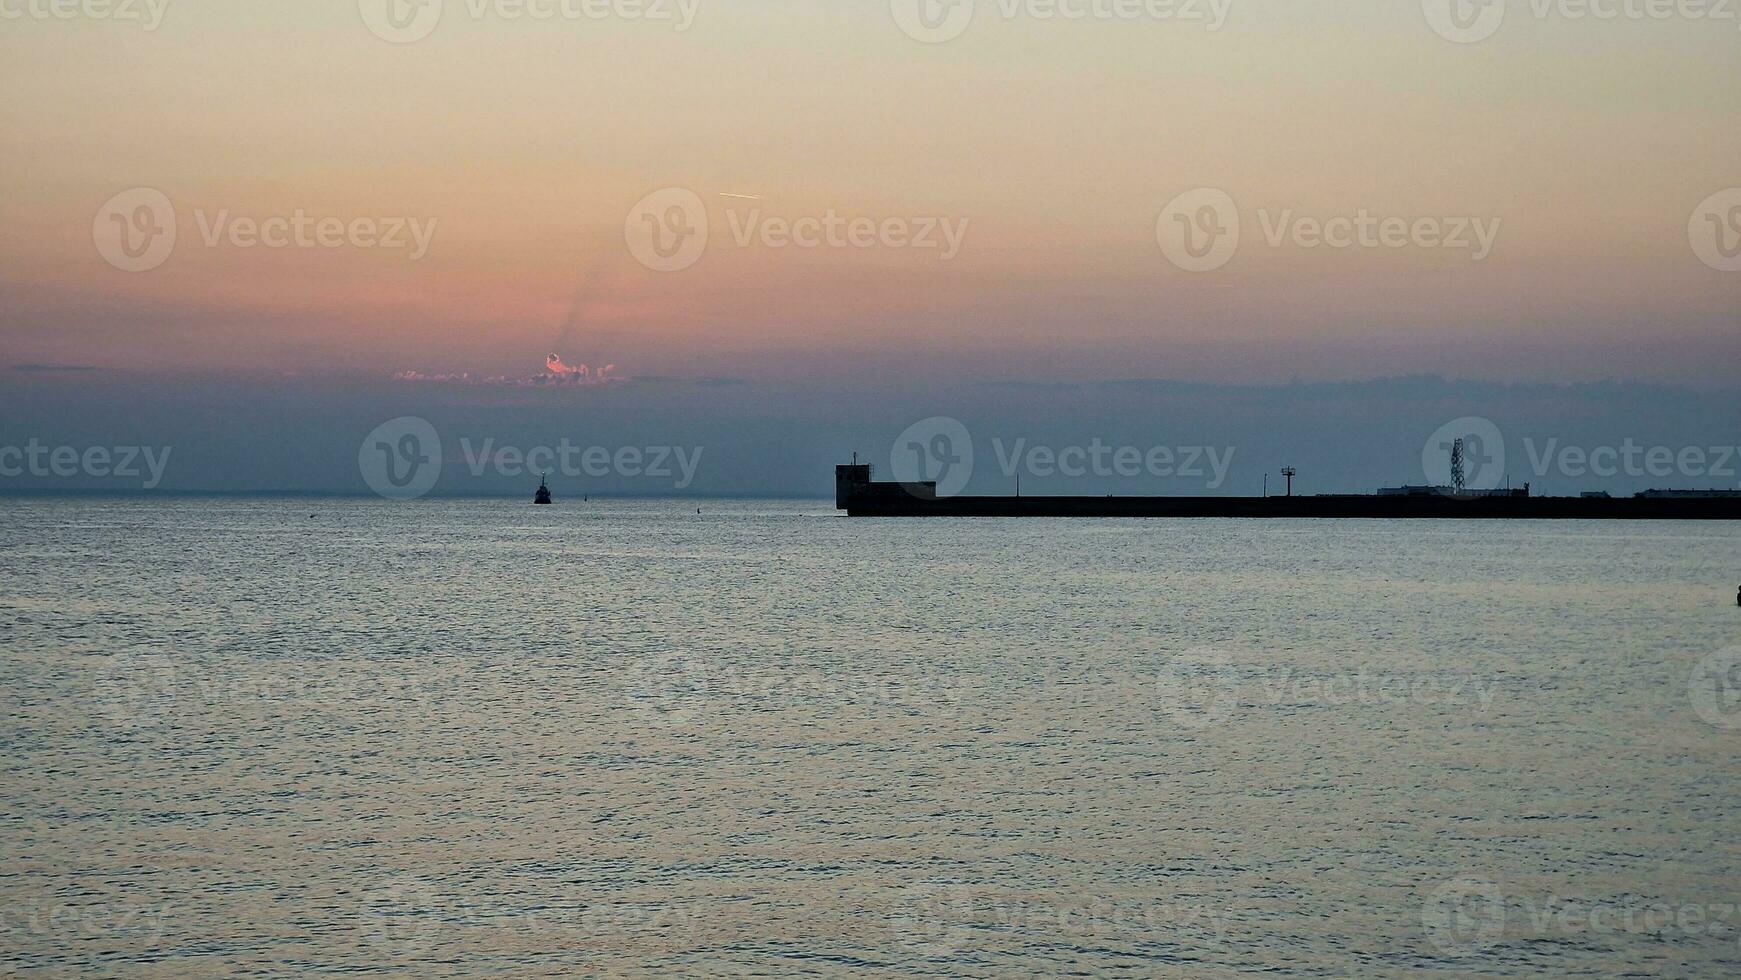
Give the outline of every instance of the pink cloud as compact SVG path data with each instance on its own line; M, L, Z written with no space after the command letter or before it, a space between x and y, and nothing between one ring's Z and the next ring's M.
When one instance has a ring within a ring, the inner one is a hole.
M411 383L468 385L488 387L541 388L572 388L597 387L628 380L613 375L615 364L605 364L594 370L585 364L567 365L558 354L552 353L547 357L545 371L525 377L496 376L476 377L469 373L447 374L427 374L416 371L404 371L393 374L394 380Z

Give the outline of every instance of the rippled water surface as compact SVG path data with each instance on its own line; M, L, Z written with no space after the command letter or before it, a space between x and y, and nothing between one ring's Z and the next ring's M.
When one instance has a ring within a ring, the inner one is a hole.
M5 816L0 858L0 970L199 975L304 971L543 974L1310 975L1741 975L1741 608L1741 528L1682 524L1384 524L1367 522L845 521L816 501L523 503L518 501L0 500L0 624Z

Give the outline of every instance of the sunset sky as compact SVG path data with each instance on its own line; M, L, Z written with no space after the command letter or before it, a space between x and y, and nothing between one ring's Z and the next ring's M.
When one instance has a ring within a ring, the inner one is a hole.
M1541 20L1519 3L1491 39L1461 45L1438 36L1416 3L1234 0L1219 31L1203 20L1009 18L985 0L962 35L934 45L909 38L884 0L667 4L689 27L626 17L535 20L451 0L427 38L395 45L372 34L357 4L169 0L156 30L114 20L21 18L0 22L0 59L11 97L0 104L0 348L13 364L79 365L152 374L283 374L389 379L394 373L536 375L552 351L572 363L614 363L620 375L814 380L872 375L1041 380L1139 376L1235 382L1433 372L1501 380L1639 379L1718 383L1741 367L1741 276L1708 268L1688 246L1688 215L1711 194L1741 184L1741 24L1693 20ZM1493 251L1271 247L1264 220L1357 215L1497 221ZM205 233L222 215L263 220L300 211L314 219L403 219L434 226L424 257L388 248L244 248ZM801 249L733 238L759 208L761 217L965 220L959 255L891 246ZM703 259L679 273L649 271L625 246L624 220L644 196L666 187L689 188L706 204L712 233ZM1205 186L1236 200L1244 230L1237 256L1214 273L1177 269L1156 242L1156 219L1174 196ZM113 195L141 186L163 192L178 217L174 254L152 272L117 271L93 247L93 218Z

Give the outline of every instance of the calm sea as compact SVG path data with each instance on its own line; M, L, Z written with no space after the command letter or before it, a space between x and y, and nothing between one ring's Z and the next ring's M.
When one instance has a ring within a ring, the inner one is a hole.
M4 830L0 854L0 972L201 975L298 972L477 974L1293 975L1741 975L1741 527L1680 524L1071 521L845 521L822 502L439 501L12 499L0 501L0 609Z

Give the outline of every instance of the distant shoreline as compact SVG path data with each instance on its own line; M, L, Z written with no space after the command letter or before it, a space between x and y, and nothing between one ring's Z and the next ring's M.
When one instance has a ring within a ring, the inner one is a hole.
M400 504L408 501L389 501L370 492L275 490L108 490L60 489L48 490L0 489L0 499L47 499L108 498L153 499L177 498L192 499L310 499L380 501ZM832 500L827 494L812 491L787 493L771 492L741 493L648 494L596 492L567 494L566 500L592 499L596 501L611 500L812 500L827 504ZM417 499L423 501L493 500L530 500L530 494L449 494L431 493ZM560 505L566 499L559 494L557 501Z

